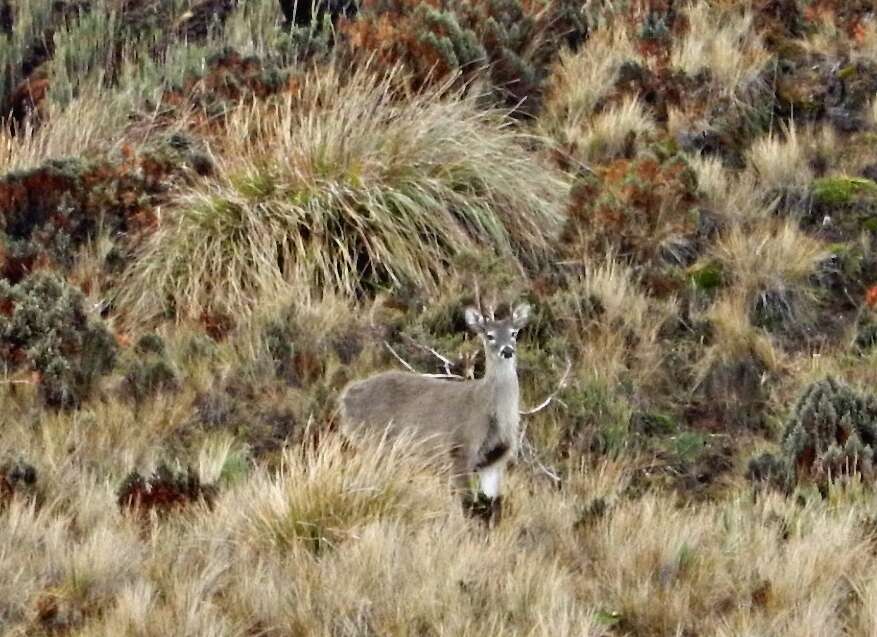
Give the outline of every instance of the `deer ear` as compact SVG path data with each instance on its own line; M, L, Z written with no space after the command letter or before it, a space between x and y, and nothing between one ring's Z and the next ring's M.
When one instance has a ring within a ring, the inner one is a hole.
M483 331L485 322L481 313L473 307L467 307L464 314L467 327L474 332L479 333Z
M525 303L517 306L514 310L512 316L512 323L516 329L521 329L526 325L529 319L531 311L531 306Z

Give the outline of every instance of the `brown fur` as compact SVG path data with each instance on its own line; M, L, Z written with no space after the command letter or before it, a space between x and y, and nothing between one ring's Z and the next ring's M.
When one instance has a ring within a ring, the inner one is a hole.
M513 316L501 321L487 321L473 310L467 311L467 324L482 337L486 356L486 372L484 378L467 381L456 381L397 371L385 372L348 384L340 398L342 424L348 430L364 427L386 429L392 434L410 430L429 447L450 451L455 474L459 485L466 485L474 472L497 465L501 468L516 452L519 428L519 391L514 355L516 334L527 320L528 308L522 305ZM502 356L504 350L512 356Z

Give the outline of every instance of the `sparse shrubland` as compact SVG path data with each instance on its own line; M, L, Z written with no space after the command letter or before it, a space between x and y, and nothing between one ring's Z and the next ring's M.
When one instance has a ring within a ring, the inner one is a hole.
M9 635L799 635L875 635L875 474L877 354L877 23L868 3L831 0L644 2L371 0L330 2L293 16L288 1L0 2L0 634ZM520 298L534 307L518 346L522 410L553 400L523 419L526 445L509 475L501 522L489 529L463 507L450 488L446 457L431 457L412 441L349 439L338 432L337 395L349 380L406 363L423 372L479 376L485 370L480 345L466 331L463 309L478 302L502 316Z

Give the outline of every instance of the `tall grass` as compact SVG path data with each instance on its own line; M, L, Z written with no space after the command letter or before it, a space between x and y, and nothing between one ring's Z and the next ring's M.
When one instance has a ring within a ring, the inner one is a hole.
M10 37L0 37L0 96L7 96L22 79L22 63L34 46L40 43L44 36L45 30L50 26L55 3L51 0L34 0L33 2L11 3L13 10L13 30Z
M522 266L545 257L560 220L560 211L568 183L529 150L538 140L518 130L504 112L480 109L477 99L437 87L399 100L395 72L381 76L366 68L345 79L336 71L323 69L304 78L299 92L278 101L241 105L228 116L223 135L213 141L219 177L179 193L158 231L144 247L127 273L120 305L140 320L152 320L170 309L178 319L216 311L242 317L263 301L281 296L300 298L326 288L351 296L380 287L411 283L432 289L456 254L477 249L493 250Z

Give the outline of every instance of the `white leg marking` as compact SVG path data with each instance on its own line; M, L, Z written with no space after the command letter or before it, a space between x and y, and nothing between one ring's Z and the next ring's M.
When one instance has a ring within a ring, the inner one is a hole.
M479 480L479 486L481 493L490 498L497 498L500 493L504 467L502 462L498 462L485 468L478 470Z

